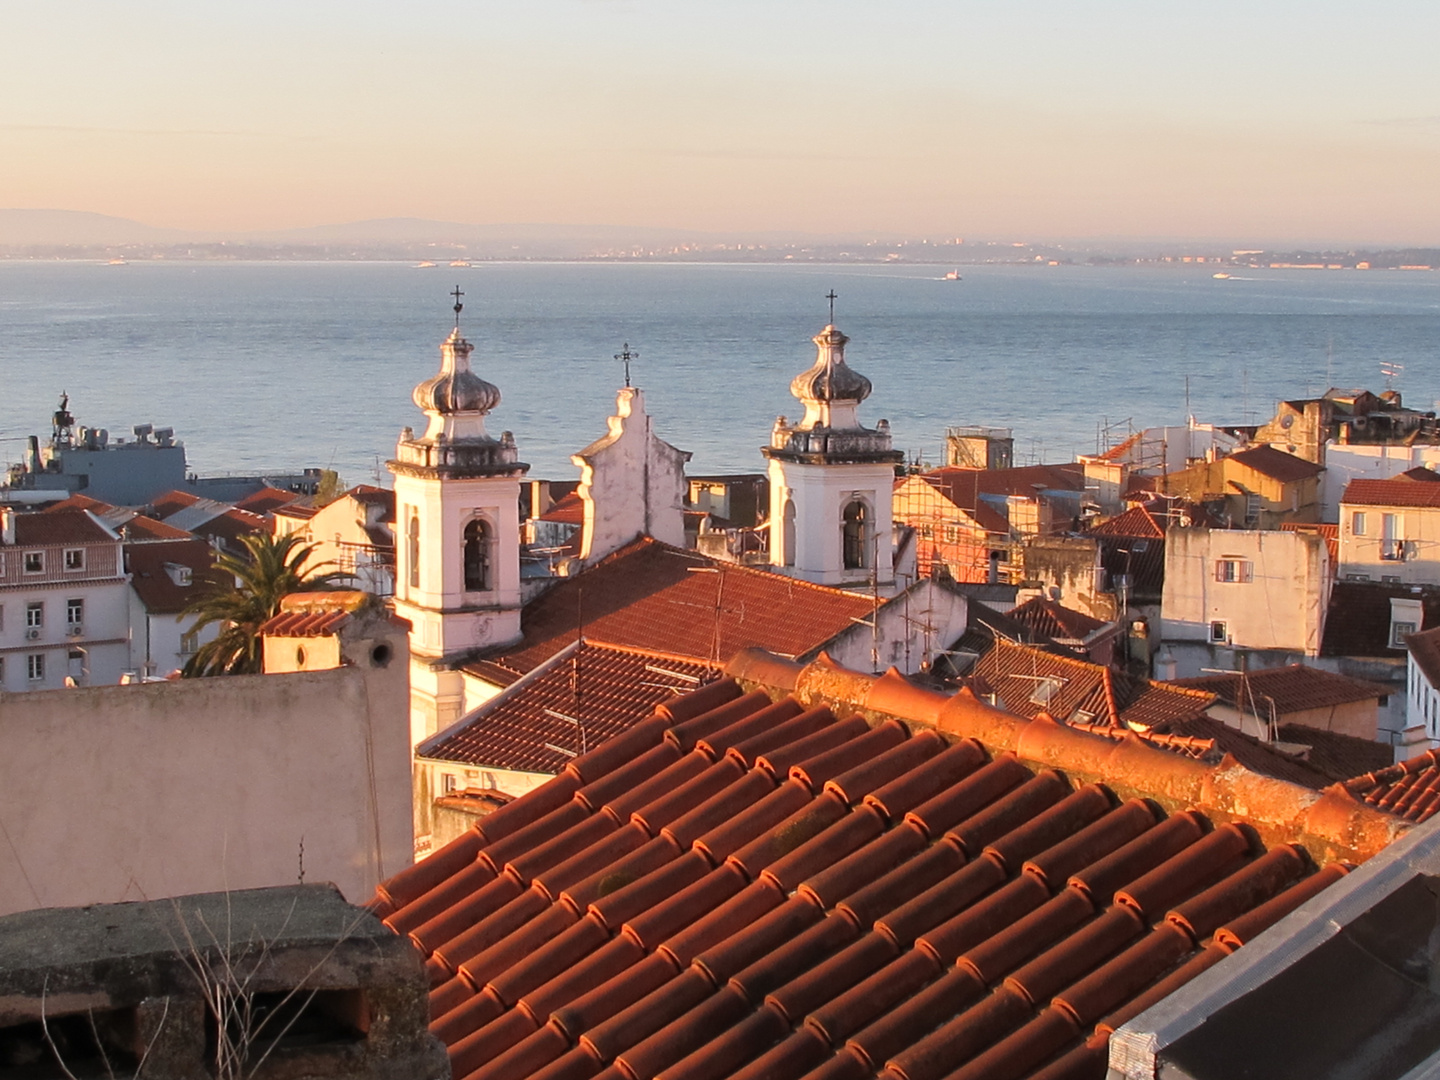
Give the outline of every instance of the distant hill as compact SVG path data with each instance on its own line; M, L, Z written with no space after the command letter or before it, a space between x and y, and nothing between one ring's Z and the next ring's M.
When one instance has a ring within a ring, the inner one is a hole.
M0 209L0 246L9 247L44 246L82 246L181 242L188 235L181 230L155 227L127 219L88 212L50 209Z

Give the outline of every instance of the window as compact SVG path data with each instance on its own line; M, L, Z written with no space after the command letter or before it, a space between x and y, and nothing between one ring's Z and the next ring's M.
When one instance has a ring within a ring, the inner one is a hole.
M420 583L419 561L420 557L420 525L417 512L412 511L408 528L408 546L407 555L409 578L409 583L412 588L418 588Z
M465 526L463 555L464 587L466 591L485 591L491 589L491 531L487 523L481 518L474 518Z
M1391 635L1390 648L1405 648L1405 637L1416 632L1418 628L1414 622L1407 622L1391 621Z
M66 622L69 627L76 628L83 624L84 608L84 600L77 598L67 600L66 609Z
M1245 494L1245 524L1254 525L1259 522L1261 509L1261 498L1258 494L1249 493Z
M1036 681L1035 688L1029 699L1031 703L1042 706L1047 706L1053 697L1063 686L1065 680L1052 676L1045 676Z
M1216 561L1215 577L1218 582L1241 583L1247 583L1252 580L1253 570L1253 564L1248 560L1232 556L1226 556Z
M85 551L82 547L75 549L66 549L64 552L64 566L66 571L82 571L85 567Z
M1212 621L1210 624L1209 639L1212 644L1223 644L1228 642L1228 627L1226 622L1222 621Z
M29 574L36 574L44 572L44 551L30 551L23 554L23 563L24 573Z
M454 774L446 773L443 776L443 791L448 794L457 791L457 778Z
M26 613L26 628L37 629L43 627L44 623L44 606L43 602L36 602L27 604Z
M791 568L795 565L796 551L796 510L793 500L786 498L782 514L782 525L783 565Z
M1393 561L1403 561L1406 556L1405 550L1406 546L1403 538L1404 524L1402 515L1390 513L1381 514L1381 527L1380 556L1382 560Z
M187 632L182 633L180 641L180 650L181 654L187 657L193 654L198 647L198 631L191 630Z
M843 569L864 569L868 564L867 559L869 543L868 512L865 503L856 498L844 508L842 523L842 547Z
M27 677L30 682L42 682L45 677L45 656L41 654L32 654L27 657Z
M1362 511L1354 511L1351 517L1351 531L1353 536L1362 536L1366 535L1367 521L1367 514Z

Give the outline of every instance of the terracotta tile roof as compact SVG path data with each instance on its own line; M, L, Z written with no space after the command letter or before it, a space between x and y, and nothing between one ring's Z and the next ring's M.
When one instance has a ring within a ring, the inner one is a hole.
M716 673L705 665L677 656L586 641L559 653L452 726L418 746L417 757L526 772L556 774L563 770L571 755L551 748L558 747L578 752L624 731L650 714L658 703L712 679ZM582 725L571 724L564 716L582 720Z
M1332 568L1339 563L1339 526L1335 524L1319 523L1305 523L1285 522L1280 525L1281 531L1309 534L1324 537Z
M1214 695L1132 677L1113 669L1000 639L974 664L968 680L978 693L995 694L1006 709L1031 718L1043 713L1063 721L1075 718L1083 722L1173 730L1168 726L1202 714L1214 700Z
M1385 686L1296 663L1287 666L1249 671L1243 678L1240 674L1219 674L1170 681L1169 685L1207 691L1229 705L1248 710L1256 706L1268 716L1268 703L1272 703L1279 716L1365 701L1388 698L1394 691Z
M1422 604L1424 629L1440 625L1440 588L1365 582L1336 581L1333 585L1325 622L1320 652L1321 656L1385 657L1400 658L1405 655L1405 649L1392 647L1390 633L1392 598L1419 600Z
M1346 829L1402 828L1338 795L1315 796L1268 780L1267 799L1288 822L1268 840L1243 820L1221 824L1185 807L1184 785L1216 769L1147 747L1132 735L1115 742L917 690L894 675L877 680L817 663L790 680L853 690L872 714L886 701L934 711L939 730L842 716L814 697L748 695L730 678L660 706L650 718L568 764L555 779L493 813L429 858L382 884L372 907L428 957L433 1032L447 1045L454 1077L472 1080L596 1078L685 1080L903 1077L922 1080L1101 1075L1109 1032L1252 938L1344 873L1343 866L1317 873L1300 839L1324 812L1344 806ZM1002 744L1009 724L1045 758L1063 743L1093 766L1123 758L1122 778L1161 762L1159 802L1125 795L950 733L987 726Z
M1440 484L1406 479L1377 480L1373 479L1355 479L1347 485L1341 498L1342 505L1427 508L1440 507Z
M1440 809L1440 752L1432 750L1415 758L1355 777L1344 784L1345 790L1365 803L1413 822L1425 822Z
M583 525L584 517L584 503L578 493L570 493L554 503L538 519L544 521L579 525Z
M1344 774L1326 771L1303 756L1291 753L1230 726L1208 715L1203 715L1166 725L1163 730L1170 735L1181 735L1212 742L1217 753L1229 756L1252 772L1316 791L1320 791L1345 778Z
M293 502L300 497L298 493L267 486L238 501L234 504L237 508L259 514L268 513Z
M1131 451L1142 446L1145 433L1141 431L1130 436L1126 439L1098 455L1099 460L1114 461L1123 461L1130 456Z
M582 619L585 638L703 660L710 660L716 653L715 610L720 606L718 648L721 663L743 648L756 645L787 656L803 656L872 612L871 598L737 565L719 563L645 537L621 549L580 574L562 580L525 606L522 615L523 643L489 659L526 672L574 641Z
M1433 688L1440 688L1440 626L1427 630L1406 636L1405 641L1410 656Z
M1414 481L1435 483L1440 481L1440 473L1423 466L1418 466L1400 473L1400 478Z
M206 541L189 538L183 540L158 543L126 544L125 549L126 563L131 573L131 587L150 614L178 614L202 594L207 583L213 580L211 572L216 553ZM191 585L179 585L166 568L168 564L190 568Z
M118 537L90 512L84 509L68 509L45 512L15 513L15 547L92 544L117 541Z
M243 535L258 533L267 533L271 530L269 524L263 516L235 508L231 508L194 527L191 531L199 536L218 537L223 541L232 541Z
M1230 459L1266 476L1283 483L1299 481L1313 477L1324 471L1324 467L1266 445L1262 445L1230 455Z
M354 487L344 494L359 502L369 505L378 505L384 507L387 512L382 521L393 522L396 502L394 490L370 485L360 484Z
M271 637L317 637L334 635L348 623L355 612L372 604L375 598L361 590L316 590L288 594L280 599L280 611L260 626L260 635Z
M1280 742L1302 745L1309 748L1305 758L1307 764L1334 780L1345 780L1366 772L1384 769L1393 763L1395 752L1392 746L1372 740L1330 731L1323 731L1298 724L1281 724L1277 730Z
M124 522L120 528L122 537L128 542L142 543L179 541L193 539L192 534L144 515L135 515Z
M200 497L190 493L177 490L172 490L154 498L149 505L153 516L162 519L167 517L200 501Z
M1145 506L1137 505L1091 528L1090 533L1096 536L1112 536L1132 538L1145 538L1164 539L1165 532L1156 519Z
M311 505L303 505L296 503L292 503L277 508L272 511L272 516L308 520L314 517L319 513L319 509Z
M1036 634L1056 640L1071 640L1082 641L1092 633L1109 624L1104 621L1065 607L1055 601L1036 596L1008 612L1010 618L1026 626Z
M48 505L42 512L49 513L70 510L88 510L100 517L118 508L113 505L80 493L76 493L61 501Z

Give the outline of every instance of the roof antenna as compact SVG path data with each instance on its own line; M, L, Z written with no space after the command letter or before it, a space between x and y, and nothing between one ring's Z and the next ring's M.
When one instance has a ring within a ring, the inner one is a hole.
M459 320L463 305L461 298L464 294L458 284L450 295L456 300L453 308L455 315L455 330L459 331Z

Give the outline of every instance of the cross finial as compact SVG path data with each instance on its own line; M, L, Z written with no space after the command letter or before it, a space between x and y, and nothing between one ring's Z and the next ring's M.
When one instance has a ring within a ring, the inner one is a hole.
M826 295L826 298L829 302L829 321L830 325L834 326L834 303L838 296L832 288Z
M638 359L640 354L636 351L629 350L628 341L622 345L622 351L614 356L614 358L623 362L625 375L625 385L628 389L631 385L630 362L634 359Z
M458 331L460 314L463 308L463 303L461 303L461 298L464 294L457 283L455 288L450 295L456 300L453 308L455 315L455 327Z

